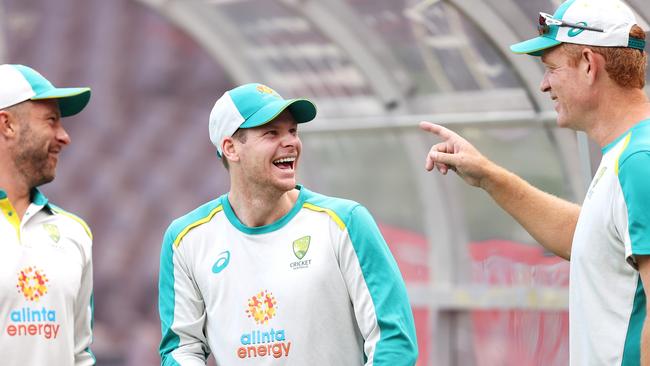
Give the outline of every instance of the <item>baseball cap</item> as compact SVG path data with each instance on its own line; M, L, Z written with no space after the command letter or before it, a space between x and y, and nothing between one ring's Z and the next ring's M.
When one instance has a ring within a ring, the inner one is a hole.
M565 43L610 47L625 47L643 50L645 46L645 40L629 37L629 33L633 25L637 24L634 14L628 6L619 0L568 0L561 4L553 15L539 13L539 30L540 36L532 39L515 44L510 47L514 53L541 56L544 50Z
M57 99L62 117L72 116L80 112L87 104L90 98L91 93L90 88L85 87L79 88L57 88L39 73L33 69L24 65L10 64L0 65L0 109L12 106L27 100L36 100Z
M312 102L306 99L283 99L276 91L265 85L257 83L250 83L235 88L224 93L216 102L210 114L209 121L209 133L211 141L217 148L219 157L221 157L221 143L224 138L231 136L240 128L251 128L263 125L271 121L287 108L297 123L304 123L313 120L316 115L316 107Z

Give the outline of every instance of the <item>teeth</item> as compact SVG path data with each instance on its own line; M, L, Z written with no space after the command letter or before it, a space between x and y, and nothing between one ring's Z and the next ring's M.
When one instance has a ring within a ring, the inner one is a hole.
M297 159L294 157L288 157L284 158L278 159L272 162L275 164L282 163L291 163L295 161Z

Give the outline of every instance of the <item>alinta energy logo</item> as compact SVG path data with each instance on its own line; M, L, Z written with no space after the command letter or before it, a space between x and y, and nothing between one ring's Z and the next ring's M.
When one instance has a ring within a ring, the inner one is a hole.
M246 312L249 318L253 318L256 324L261 325L265 324L276 315L277 302L272 293L265 290L253 296L248 301L248 308Z
M61 325L57 323L56 310L49 309L44 306L41 307L35 306L48 291L48 287L49 279L43 270L31 266L23 269L18 272L18 279L16 287L27 303L24 307L12 309L9 314L8 324L5 330L8 335L12 337L43 337L48 340L56 339Z
M240 338L241 347L237 348L237 356L242 359L264 357L272 357L276 358L287 357L290 351L291 342L286 340L285 330L272 328L253 329L249 332L243 333ZM247 300L247 304L245 312L248 318L252 319L257 326L266 325L276 316L278 308L278 303L274 296L270 291L262 290Z
M44 295L47 293L47 282L49 282L46 275L42 271L32 267L28 267L18 272L18 282L16 286L20 294L21 292L27 301L37 301Z

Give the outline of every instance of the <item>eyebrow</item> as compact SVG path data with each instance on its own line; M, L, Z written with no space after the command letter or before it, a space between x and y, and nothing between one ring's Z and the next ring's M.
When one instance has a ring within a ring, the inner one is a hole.
M61 115L60 111L52 112L54 111L48 111L40 114L42 118L47 119L51 118L49 117L54 117L57 119L61 119Z
M546 57L545 59L545 55L542 55L540 59L542 64L545 66L550 67L556 66L555 65L555 64L551 62L550 63Z

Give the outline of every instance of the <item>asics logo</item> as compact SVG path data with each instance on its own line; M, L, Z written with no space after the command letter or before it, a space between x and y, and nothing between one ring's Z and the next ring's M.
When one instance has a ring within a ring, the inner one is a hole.
M230 258L230 253L229 251L225 251L221 253L220 253L217 260L216 261L212 267L212 272L216 274L219 273L226 268L229 262Z
M571 37L575 37L582 33L585 29L579 28L571 28L568 32L568 36ZM582 26L587 26L587 23L583 22L580 22L576 24Z

